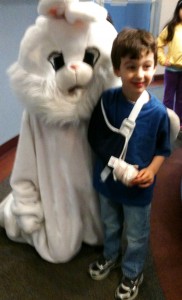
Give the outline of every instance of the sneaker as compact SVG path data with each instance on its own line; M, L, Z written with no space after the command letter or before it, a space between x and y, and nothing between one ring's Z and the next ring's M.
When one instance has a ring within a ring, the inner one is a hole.
M123 277L121 282L119 286L117 288L115 294L115 299L118 300L132 300L136 298L138 294L139 288L143 281L143 273L141 273L136 279L132 280L126 277Z
M99 257L97 261L94 262L89 265L89 269L88 271L92 279L97 280L101 280L105 278L109 275L110 271L114 269L115 268L119 267L121 262L118 258L114 260L107 260L103 255Z

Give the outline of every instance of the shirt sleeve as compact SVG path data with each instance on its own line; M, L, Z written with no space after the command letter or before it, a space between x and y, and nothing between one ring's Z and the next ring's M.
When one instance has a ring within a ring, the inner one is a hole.
M158 62L163 66L165 65L165 62L167 57L165 53L165 50L164 49L167 44L166 39L168 31L167 32L167 27L165 27L160 34L157 39L157 44L158 50L157 54L158 58Z
M170 123L169 118L166 110L166 113L162 116L159 128L157 139L156 151L155 155L158 155L168 157L171 153L170 136Z

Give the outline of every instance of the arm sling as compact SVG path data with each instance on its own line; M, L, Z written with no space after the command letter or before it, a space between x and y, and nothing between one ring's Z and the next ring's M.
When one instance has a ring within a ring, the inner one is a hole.
M97 105L93 113L91 118L89 127L88 136L89 142L93 150L100 158L106 165L101 174L101 180L105 181L111 172L113 170L108 165L111 157L113 156L118 158L124 160L126 155L129 141L131 137L136 124L136 120L138 115L144 104L148 102L148 94L145 90L140 96L135 103L133 108L128 118L125 118L119 128L112 126L109 121L106 114L103 103L101 99Z

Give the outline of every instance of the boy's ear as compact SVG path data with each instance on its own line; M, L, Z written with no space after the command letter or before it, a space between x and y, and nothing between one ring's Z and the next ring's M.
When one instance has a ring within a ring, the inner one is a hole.
M157 69L157 64L154 68L153 76L155 74Z
M118 69L114 69L114 74L118 77L120 77L120 70Z

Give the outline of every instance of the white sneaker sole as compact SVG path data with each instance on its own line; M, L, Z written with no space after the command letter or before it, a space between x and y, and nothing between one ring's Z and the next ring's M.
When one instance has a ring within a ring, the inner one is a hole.
M119 292L119 286L116 290L115 293L115 299L118 300L133 300L137 297L139 289L139 287L142 283L144 278L143 273L139 281L138 285L134 294L130 297L124 296L126 295L121 296L121 294Z

